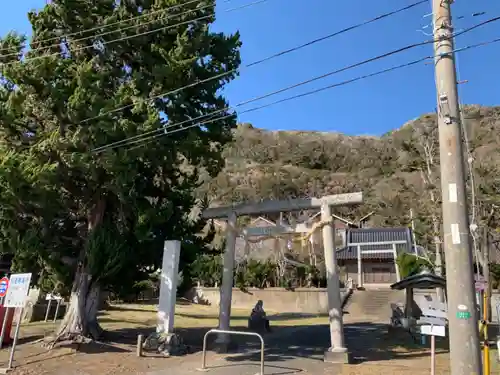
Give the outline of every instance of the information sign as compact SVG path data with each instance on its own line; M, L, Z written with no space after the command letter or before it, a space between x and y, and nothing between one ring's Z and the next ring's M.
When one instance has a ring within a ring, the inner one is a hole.
M10 278L9 287L8 287L4 302L4 307L23 308L25 304L29 290L30 283L32 275L31 273L23 273L21 274L12 274Z

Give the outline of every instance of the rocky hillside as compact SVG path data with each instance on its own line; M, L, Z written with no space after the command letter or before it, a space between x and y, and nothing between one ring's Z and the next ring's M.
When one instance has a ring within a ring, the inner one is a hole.
M419 235L425 239L432 236L432 223L440 221L439 202L439 154L435 114L426 114L380 137L358 136L347 136L339 133L267 131L256 128L249 124L241 124L235 132L235 141L225 151L227 162L224 172L205 186L204 190L215 202L224 203L275 198L314 196L363 190L367 203L356 208L339 208L338 213L354 219L374 210L372 225L409 225L409 209L413 209ZM476 190L476 214L481 218L497 198L500 188L500 107L467 106L464 111L464 115L470 152L474 159L474 171Z

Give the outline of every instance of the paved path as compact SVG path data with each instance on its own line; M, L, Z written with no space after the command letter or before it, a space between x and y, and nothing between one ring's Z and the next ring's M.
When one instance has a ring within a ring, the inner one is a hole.
M324 350L329 347L329 331L327 325L319 325L305 327L289 328L264 336L266 346L265 355L265 375L300 374L304 375L315 374L334 375L341 374L341 365L323 363ZM353 361L359 363L368 360L383 360L390 355L390 348L378 340L387 337L386 330L388 325L365 322L350 322L346 319L345 331L346 343L352 355ZM259 373L260 344L251 339L245 345L241 345L236 354L217 354L210 351L207 355L207 365L210 369L207 374L214 375L254 375ZM197 353L181 358L172 358L168 370L147 374L150 375L184 375L201 374L198 369L201 365L201 353Z
M323 352L329 345L329 331L326 325L303 327L265 336L266 347L265 354L265 375L303 374L301 375L324 374L333 375L340 374L340 366L323 362ZM260 355L258 343L250 343L240 347L237 354L221 355L210 352L207 356L207 365L210 369L209 374L214 375L254 375L260 372L259 365ZM148 374L149 375L188 375L201 373L197 369L201 364L201 352L187 356L182 360L175 359L176 363L169 367L168 371L157 372ZM346 335L353 336L359 335L361 331L366 331L366 327L346 327Z

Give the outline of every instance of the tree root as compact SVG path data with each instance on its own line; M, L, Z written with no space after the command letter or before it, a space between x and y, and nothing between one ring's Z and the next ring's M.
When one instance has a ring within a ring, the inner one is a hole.
M87 344L98 341L103 335L105 331L96 320L92 322L88 322L84 333L82 332L72 332L68 331L66 327L62 327L57 334L52 336L48 336L43 339L42 346L48 350L52 350L56 345L64 343L81 345L82 344Z
M61 335L53 336L49 336L42 340L42 346L48 350L53 350L57 344L63 345L67 344L68 345L77 344L78 346L82 344L88 344L95 341L93 338L87 337L82 334L74 333L66 333Z

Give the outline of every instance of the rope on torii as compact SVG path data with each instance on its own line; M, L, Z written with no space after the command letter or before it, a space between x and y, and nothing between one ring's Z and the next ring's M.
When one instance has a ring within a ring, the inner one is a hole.
M321 229L326 225L330 225L334 223L334 219L333 216L332 216L325 220L322 220L313 224L311 228L305 235L301 236L300 240L305 241L309 239L316 230Z
M328 225L332 224L334 221L333 217L330 217L330 218L326 220L322 220L316 223L314 223L312 227L303 235L297 240L295 241L307 241L313 234L316 230L321 229L325 226ZM275 235L259 236L258 239L253 240L249 238L250 236L243 235L242 237L245 238L246 241L250 243L256 243L277 237L277 235Z

